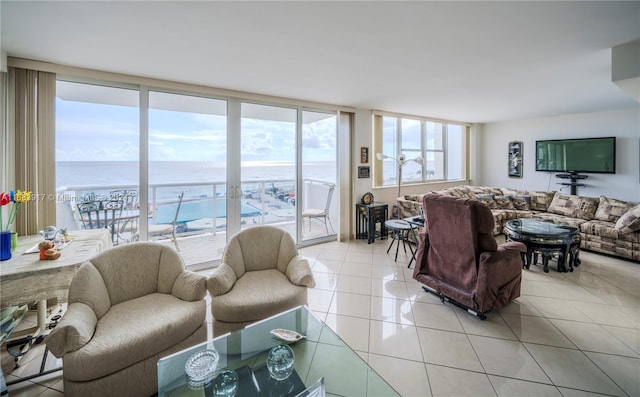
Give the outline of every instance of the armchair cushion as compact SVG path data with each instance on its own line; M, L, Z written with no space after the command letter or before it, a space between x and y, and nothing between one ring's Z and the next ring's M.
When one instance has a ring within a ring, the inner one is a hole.
M315 287L315 281L312 273L308 264L308 260L299 256L295 256L289 263L286 269L286 274L289 279L293 284L301 286L305 286L311 288Z
M234 271L229 265L225 263L221 263L212 273L207 281L207 288L212 296L212 297L221 295L227 293L233 286L237 279Z
M293 285L285 275L276 269L263 270L247 272L237 280L233 288L228 293L213 297L211 304L212 315L217 320L227 322L236 323L260 320L293 307L306 304L307 292L306 287Z
M85 345L93 336L96 326L98 320L92 308L83 303L77 302L69 305L65 315L56 327L56 332L47 337L47 345L52 354L58 358L67 353L78 349Z
M184 271L178 275L172 289L171 294L185 301L195 301L204 299L207 291L206 282L207 284L207 277L190 271Z

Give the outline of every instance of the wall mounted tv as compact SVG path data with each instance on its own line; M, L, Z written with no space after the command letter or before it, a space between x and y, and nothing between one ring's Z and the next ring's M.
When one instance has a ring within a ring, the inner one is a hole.
M590 173L598 173L615 174L616 166L616 137L605 137L603 138L567 139L557 140L544 140L536 141L536 171Z

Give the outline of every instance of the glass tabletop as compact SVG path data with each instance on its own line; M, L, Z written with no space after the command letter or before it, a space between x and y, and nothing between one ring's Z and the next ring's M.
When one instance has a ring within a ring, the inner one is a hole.
M400 396L397 392L389 385L356 353L350 348L306 306L300 306L233 332L165 357L158 361L158 396L213 396L213 384L220 380L220 375L203 387L190 386L185 371L185 365L191 356L207 350L215 350L219 354L218 363L218 371L229 369L234 371L237 378L237 387L235 396L295 396L324 378L327 396ZM267 357L271 349L282 344L288 345L293 351L294 356L293 371L285 380L277 381L271 376L267 364ZM277 340L270 332L275 329L293 330L305 337L293 343Z
M524 235L557 237L564 236L577 232L577 228L571 226L552 223L534 219L515 219L507 222L507 228Z

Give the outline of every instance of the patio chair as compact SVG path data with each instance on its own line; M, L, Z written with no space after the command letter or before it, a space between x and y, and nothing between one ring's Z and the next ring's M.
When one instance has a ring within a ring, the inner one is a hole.
M94 229L107 228L111 230L112 242L114 245L118 245L118 220L123 210L124 202L121 200L98 201L88 201L82 202L77 205L78 214L83 224L84 229Z
M171 235L171 239L175 246L176 249L179 253L180 249L177 240L176 234L176 230L179 213L182 202L184 195L182 191L178 197L178 202L176 212L172 224L152 224L148 225L148 237L161 237L165 235Z
M324 208L309 208L302 212L303 222L306 217L309 221L309 231L311 231L311 223L312 219L315 219L323 223L324 223L327 235L329 235L329 231L328 227L330 226L333 234L334 230L330 220L329 212L333 193L335 189L335 184L324 184L327 188L327 194Z

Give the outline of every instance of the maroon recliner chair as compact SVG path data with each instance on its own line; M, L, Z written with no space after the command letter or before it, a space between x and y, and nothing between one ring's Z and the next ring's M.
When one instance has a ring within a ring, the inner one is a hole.
M494 223L493 216L487 206L475 200L435 194L427 194L422 201L425 215L425 227L419 238L419 247L413 277L422 284L425 291L432 293L463 308L482 319L486 318L485 313L505 306L520 295L522 261L520 252L526 252L526 245L516 242L508 242L498 246L492 234Z

